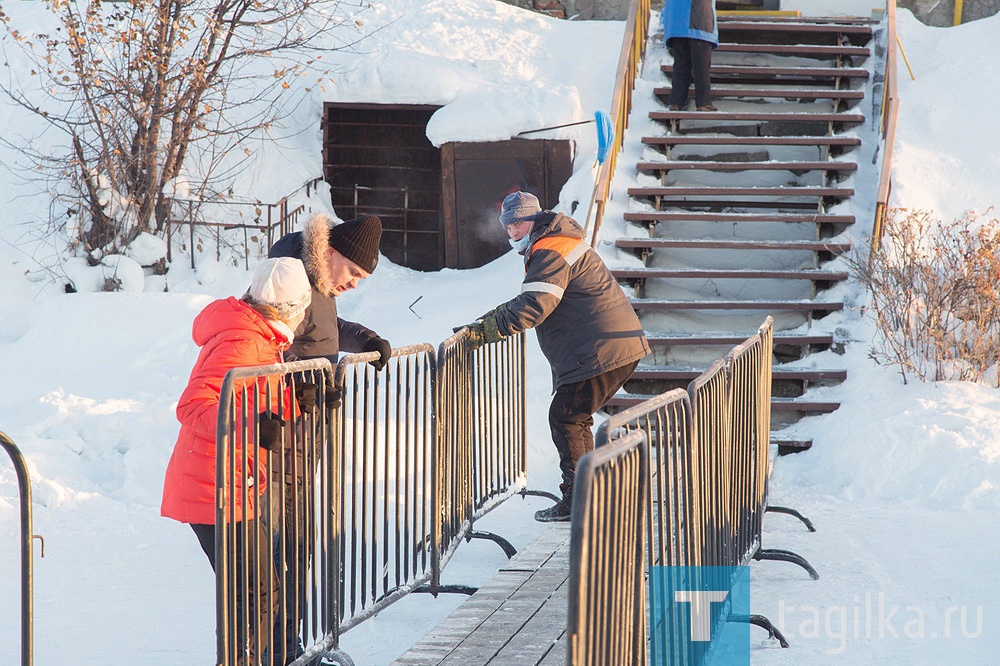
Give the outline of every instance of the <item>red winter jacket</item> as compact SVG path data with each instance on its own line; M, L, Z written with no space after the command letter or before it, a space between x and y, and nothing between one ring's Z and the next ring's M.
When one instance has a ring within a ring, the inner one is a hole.
M192 332L195 343L202 348L176 409L181 429L166 471L161 506L161 515L186 523L215 524L216 458L216 430L221 388L225 374L232 368L282 363L282 351L290 345L287 336L274 328L257 312L242 300L231 297L210 303L194 320ZM250 473L256 472L255 488L262 493L266 485L266 459L255 469L250 459ZM236 487L229 497L240 497L243 474L236 474ZM262 410L267 403L264 394L265 382L261 380L257 389ZM238 415L241 405L237 399L235 408ZM271 391L277 403L279 392ZM248 431L248 441L252 441L253 433ZM273 403L272 410L277 412L277 405ZM284 412L288 413L287 397ZM237 520L241 518L237 506ZM237 451L237 461L242 459Z

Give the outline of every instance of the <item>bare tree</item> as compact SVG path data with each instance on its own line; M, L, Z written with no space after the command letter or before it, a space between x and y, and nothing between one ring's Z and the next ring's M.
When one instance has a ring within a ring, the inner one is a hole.
M291 110L295 97L285 93L295 77L322 75L323 53L352 45L343 34L361 40L360 23L350 14L365 3L322 0L130 0L115 2L44 0L58 27L53 35L20 30L0 7L0 16L12 43L20 46L31 61L36 82L12 80L0 84L1 91L66 135L67 153L53 155L18 146L29 160L68 185L58 196L68 197L64 209L76 216L75 243L91 262L123 249L143 231L159 232L169 213L168 185L177 177L194 178L193 193L204 196L225 187L250 154L240 143L268 131ZM200 154L196 165L185 162L193 150Z

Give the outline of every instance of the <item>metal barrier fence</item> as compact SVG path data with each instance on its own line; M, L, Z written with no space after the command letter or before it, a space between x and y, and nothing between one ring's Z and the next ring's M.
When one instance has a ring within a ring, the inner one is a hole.
M756 333L690 383L687 391L675 389L609 417L598 429L595 439L598 451L624 437L640 433L650 450L646 499L647 528L642 567L659 565L709 567L712 575L723 575L725 567L745 566L752 559L789 559L787 551L765 551L779 556L761 557L762 516L766 509L770 414L772 321L769 316ZM667 614L664 621L648 628L651 635L649 661L658 664L696 663L710 646L693 644L693 649L675 650L690 629L687 619ZM729 607L717 603L710 608L713 628L730 619L764 627L786 647L785 641L765 617L728 618ZM633 620L626 614L614 614L601 620L613 626L606 631L629 631ZM730 589L730 581L711 580L712 589ZM568 663L589 663L577 656L571 644ZM570 552L585 552L600 546L593 541ZM574 536L584 536L575 526L579 519L574 506ZM573 604L591 602L571 598L570 616L574 616ZM633 544L617 543L623 553L628 553ZM647 663L645 651L640 658L628 663ZM597 631L592 627L580 631Z
M367 362L378 358L377 353L351 354L339 360L335 379L344 392L340 427L334 434L334 449L339 450L342 461L340 489L335 511L340 518L340 559L343 573L340 602L340 632L348 630L432 578L431 544L436 516L433 475L437 454L434 419L435 359L433 346L426 344L394 349L389 364L378 373Z
M217 435L217 491L216 546L218 665L289 663L301 666L323 653L345 665L353 662L339 648L340 635L422 585L439 592L440 573L461 541L481 534L473 531L473 522L525 486L524 375L524 335L510 337L491 345L473 345L464 329L441 344L438 358L427 344L394 349L388 365L377 373L369 364L377 353L352 354L341 359L334 373L325 359L229 371L223 384ZM261 447L261 420L273 416L285 421L281 453ZM317 408L304 408L298 397L303 385L315 387Z
M643 540L646 518L648 444L643 432L635 431L610 444L588 453L579 460L573 500L573 520L570 551L568 637L569 663L579 665L637 664L643 662L646 649L646 606Z
M33 550L32 505L30 479L26 463L19 449L5 433L0 432L0 445L8 454L13 464L18 481L20 508L20 523L21 597L20 601L21 613L21 666L30 666L33 662ZM41 554L44 558L44 541Z

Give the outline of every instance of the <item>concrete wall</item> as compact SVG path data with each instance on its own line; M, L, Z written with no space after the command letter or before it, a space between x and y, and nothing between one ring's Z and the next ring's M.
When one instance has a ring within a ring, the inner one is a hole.
M501 0L507 3L527 9L559 15L561 10L563 17L581 20L625 20L630 0ZM928 25L944 27L953 25L955 4L956 0L897 0L898 8L909 9L919 20ZM962 23L996 15L1000 10L1000 0L963 0ZM782 2L778 0L763 0L767 8L800 8L801 2ZM838 0L823 0L822 4L828 8L835 8ZM657 11L663 6L663 0L652 0L652 8ZM882 0L871 0L870 6L882 6Z
M952 26L954 22L955 0L897 0L897 6L901 9L908 9L922 22L927 25L941 27ZM1000 0L963 0L962 22L965 23L997 14L1000 10Z

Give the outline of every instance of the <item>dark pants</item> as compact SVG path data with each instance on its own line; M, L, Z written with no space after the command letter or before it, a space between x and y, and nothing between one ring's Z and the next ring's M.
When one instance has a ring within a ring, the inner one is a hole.
M592 432L593 416L604 404L629 379L638 363L637 361L584 380L560 386L556 391L550 406L549 421L552 439L559 454L562 477L561 489L565 498L571 497L577 464L580 458L595 447Z
M250 596L247 612L251 623L249 634L246 627L236 626L234 630L238 646L249 646L249 663L257 664L256 646L259 638L261 654L266 653L271 637L272 629L269 619L268 607L274 614L278 598L277 577L269 574L267 568L271 560L268 552L249 557L242 546L246 529L256 530L263 548L270 548L270 534L261 520L254 520L235 524L236 536L235 571L248 571L247 567L256 567L256 572L250 568L249 584ZM215 524L190 524L214 571L216 571L215 546ZM244 602L241 585L237 583L235 594L235 614L231 609L229 617L242 618L244 613ZM254 533L250 532L245 535L252 548ZM238 647L239 663L243 663L243 649Z
M695 86L695 99L696 107L710 105L712 101L710 82L710 72L712 53L712 44L704 40L674 37L669 40L668 48L674 59L671 92L668 99L668 104L683 107L687 104L689 88L693 82Z

